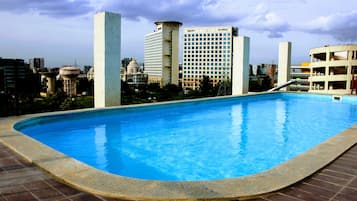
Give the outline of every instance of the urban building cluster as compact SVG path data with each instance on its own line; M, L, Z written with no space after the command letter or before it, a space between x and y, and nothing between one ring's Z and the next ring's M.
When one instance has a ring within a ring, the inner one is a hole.
M230 26L189 27L183 28L182 39L182 51L180 47L180 32L181 22L173 21L155 21L156 31L146 34L144 45L144 63L140 64L133 58L120 59L120 47L106 46L102 44L120 43L120 18L114 14L104 12L95 17L94 44L94 66L86 66L82 69L75 65L66 65L60 68L45 68L45 58L31 58L27 64L23 59L0 58L0 94L16 98L18 94L25 93L41 94L41 96L50 96L60 91L70 96L85 95L92 95L97 87L102 93L103 100L98 101L104 104L107 100L106 91L112 90L114 85L120 85L121 80L131 87L136 88L149 84L155 83L162 87L170 84L180 86L184 90L200 90L200 84L204 78L208 78L214 87L231 88L230 92L221 94L230 94L234 87L231 83L235 80L236 85L242 85L241 80L249 80L249 91L264 91L283 84L291 80L295 81L286 88L292 91L302 91L318 93L343 94L356 94L357 88L357 44L328 46L310 49L310 61L295 65L291 65L291 43L279 43L279 64L272 63L253 65L243 62L249 62L249 38L238 36L238 27ZM83 80L87 81L87 86L78 90L78 84ZM107 54L107 47L117 56L113 59ZM102 68L103 65L112 65L115 71ZM107 18L116 23L112 25L103 23ZM120 91L109 96L120 97ZM181 50L182 55L182 62L178 57ZM248 70L244 70L242 66L249 66ZM243 86L248 91L247 86ZM239 63L237 60L244 61Z
M45 58L35 58L29 59L29 63L27 63L22 59L18 59L0 58L0 92L3 94L8 94L14 96L25 89L27 85L35 92L42 96L47 96L55 94L58 89L70 96L74 96L77 95L77 85L78 79L87 79L86 71L90 69L89 66L86 66L84 71L78 67L74 66L64 66L60 68L57 67L53 68L45 68ZM60 89L57 87L58 81L63 83L61 83L62 88ZM80 91L83 92L87 91Z

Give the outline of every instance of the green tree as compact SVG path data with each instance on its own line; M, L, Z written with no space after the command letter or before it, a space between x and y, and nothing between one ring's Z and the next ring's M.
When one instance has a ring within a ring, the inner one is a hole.
M214 89L213 84L209 77L207 76L203 76L203 78L201 82L200 81L199 91L202 96L212 96L213 94Z

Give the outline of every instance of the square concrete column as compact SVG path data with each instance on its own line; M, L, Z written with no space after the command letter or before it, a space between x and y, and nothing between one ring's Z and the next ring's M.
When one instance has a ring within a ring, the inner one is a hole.
M241 95L247 93L248 93L249 87L249 67L250 41L249 37L241 36L237 36L239 37L233 37L233 57L232 78L232 95Z
M290 75L291 57L291 42L280 42L279 45L279 52L278 71L278 86L279 86L289 81L290 79ZM282 90L286 91L287 88L284 88L280 90Z
M121 101L121 80L120 76L121 58L121 18L120 14L105 12L99 12L94 17L94 86L94 102L95 108L100 108L120 105Z

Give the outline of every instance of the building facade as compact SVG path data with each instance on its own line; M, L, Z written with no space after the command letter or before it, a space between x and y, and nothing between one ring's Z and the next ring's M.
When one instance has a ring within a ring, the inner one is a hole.
M198 88L203 77L208 76L212 81L214 86L223 81L230 81L232 76L233 54L233 37L238 36L238 29L231 26L223 26L221 27L192 27L184 29L183 58L182 88L187 89L192 89L194 90Z
M45 62L44 58L31 58L33 59L29 59L29 65L31 70L33 70L33 72L39 72L43 69L45 68Z
M59 72L61 77L63 81L63 91L69 96L76 96L77 94L77 85L76 80L78 76L80 73L80 69L76 67L70 66L65 66L61 68L60 68Z
M310 59L311 57L310 70L311 70L310 75L309 82L310 80L309 92L319 93L338 94L350 94L357 86L354 86L353 81L356 80L357 68L357 45L356 44L352 45L345 45L327 46L316 48L310 50Z
M309 67L310 63L308 62L302 62L301 64L297 65L291 65L290 72L290 79L295 79L297 82L295 84L291 84L289 87L289 90L292 91L307 91L309 90L309 86L310 66Z
M13 59L1 58L0 56L0 92L6 93L9 94L15 93L19 90L21 83L24 83L29 74L29 65L25 64L23 59Z
M142 72L139 65L133 57L132 59L128 65L127 66L125 76L125 80L129 86L130 85L133 86L146 85L148 81L148 76L147 74Z
M156 31L145 36L144 51L144 56L145 70L144 72L148 74L149 83L158 83L162 86L169 84L173 84L178 85L179 51L179 28L182 24L181 22L171 21L159 21L155 23L157 27Z

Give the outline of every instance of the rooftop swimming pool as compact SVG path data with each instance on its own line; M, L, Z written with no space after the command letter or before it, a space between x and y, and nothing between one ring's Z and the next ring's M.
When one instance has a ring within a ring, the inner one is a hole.
M169 181L189 181L218 180L246 176L264 172L305 152L351 126L357 122L357 99L352 97L343 97L341 101L337 101L329 95L296 94L288 93L274 93L250 96L222 98L199 101L188 101L172 103L89 111L31 118L17 123L15 128L25 134L63 153L98 169L111 173L137 179Z

